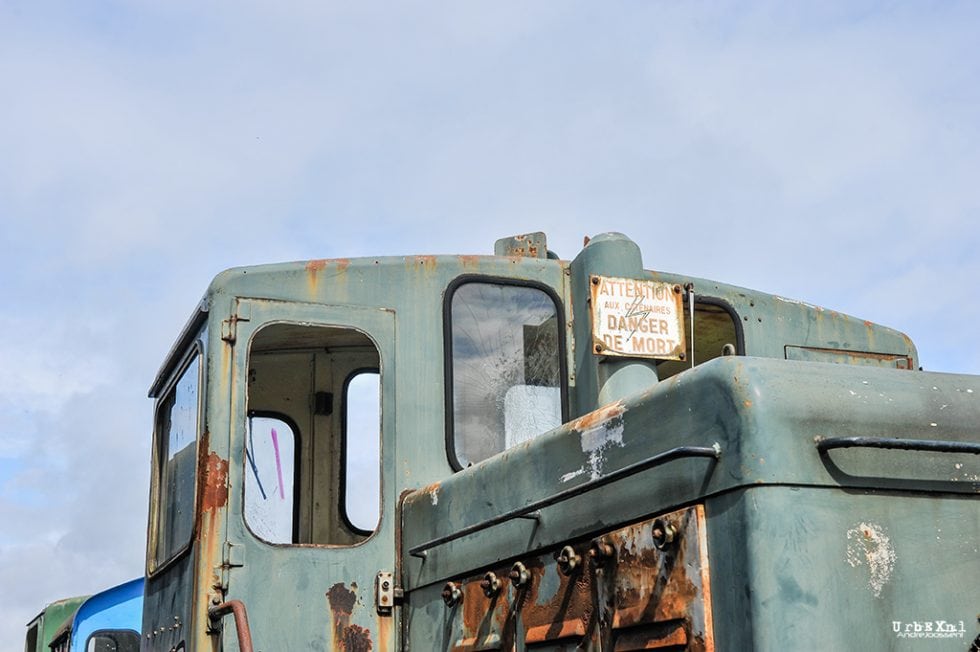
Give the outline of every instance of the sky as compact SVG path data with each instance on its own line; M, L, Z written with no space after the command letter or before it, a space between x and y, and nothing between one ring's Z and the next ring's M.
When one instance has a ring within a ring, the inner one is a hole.
M980 18L978 2L507 2L305 2L0 0L0 569L0 649L20 649L26 622L52 599L104 589L143 573L152 404L145 396L157 368L212 277L226 267L276 261L392 254L491 253L497 237L542 230L561 257L574 258L585 236L620 230L641 245L645 267L715 279L817 304L894 327L913 337L926 370L980 373L973 283L980 279L980 61L976 55Z

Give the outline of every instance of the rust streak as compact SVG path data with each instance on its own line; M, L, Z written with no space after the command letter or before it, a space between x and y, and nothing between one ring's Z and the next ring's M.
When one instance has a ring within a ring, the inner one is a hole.
M321 259L316 260L307 261L306 270L308 273L308 285L311 295L316 293L319 277L319 273L327 267L327 260Z
M581 431L588 430L607 420L620 416L626 411L623 401L620 400L615 403L608 404L573 421L570 425L574 430Z
M356 593L357 585L352 583L350 590L342 583L337 583L330 588L326 595L331 613L333 625L332 637L333 641L333 649L343 650L349 652L368 652L373 648L369 630L355 624L349 623L355 606L357 597Z
M532 576L531 590L522 617L525 630L525 642L531 643L583 635L591 629L595 613L593 601L592 573L585 568L570 577L559 573L555 567L543 567L538 560L535 564L527 564ZM556 593L546 601L540 603L539 588L542 582L542 574L551 572L558 574L559 587Z
M228 471L228 462L220 457L214 452L210 452L206 459L204 469L204 487L202 497L202 511L211 511L221 508L227 503L228 493L227 481Z
M328 261L325 259L309 260L306 265L306 270L312 274L319 272L326 268Z
M441 482L437 481L419 489L419 493L428 494L437 493L441 486Z
M390 649L390 640L393 620L391 616L382 616L377 619L378 625L378 649L382 651L386 651Z

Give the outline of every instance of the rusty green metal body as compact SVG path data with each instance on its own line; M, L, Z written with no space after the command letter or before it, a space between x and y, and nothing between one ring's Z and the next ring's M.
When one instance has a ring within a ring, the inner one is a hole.
M145 650L639 650L917 649L928 636L931 649L967 650L976 635L980 595L980 442L980 377L919 372L915 346L900 332L807 304L698 278L643 270L638 248L621 234L598 235L570 262L551 256L541 233L498 241L496 256L439 256L315 261L234 269L216 277L150 390L158 400L143 628ZM376 468L358 466L351 382L365 370L378 375ZM377 512L355 518L353 500L373 485Z
M63 633L66 627L70 627L73 617L78 609L88 596L82 596L58 600L47 605L27 626L27 631L25 643L25 652L49 652L51 643Z

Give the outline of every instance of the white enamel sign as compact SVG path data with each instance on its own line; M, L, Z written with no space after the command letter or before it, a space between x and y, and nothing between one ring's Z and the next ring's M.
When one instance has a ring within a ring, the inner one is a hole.
M683 295L680 287L664 282L601 276L591 276L593 349L596 354L679 360L684 359L685 344L683 308Z

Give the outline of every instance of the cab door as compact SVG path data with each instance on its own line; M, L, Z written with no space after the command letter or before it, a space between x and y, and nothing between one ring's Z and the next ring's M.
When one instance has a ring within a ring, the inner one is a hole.
M239 600L245 605L255 650L395 650L395 612L376 606L375 583L378 573L395 571L394 418L394 311L240 298L233 323L229 447L227 538L222 555L223 601ZM228 621L220 634L225 649L237 649L237 636Z

